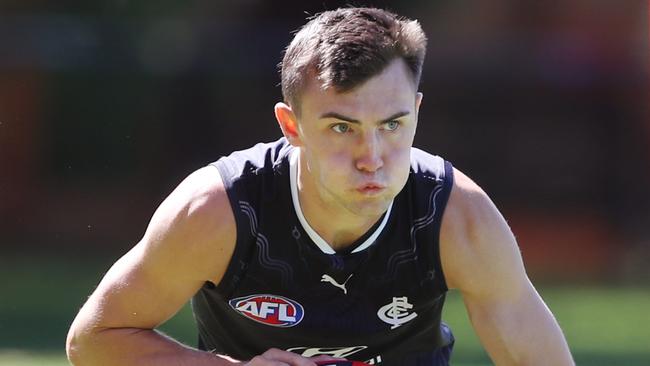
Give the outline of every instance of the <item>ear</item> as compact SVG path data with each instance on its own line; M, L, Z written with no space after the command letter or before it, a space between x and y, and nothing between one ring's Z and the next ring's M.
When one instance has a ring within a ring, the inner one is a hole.
M419 92L416 93L415 104L415 117L416 127L419 117L419 111L422 101L423 97L423 93Z
M290 106L282 102L277 102L274 109L276 119L281 129L283 134L287 139L293 146L300 146L300 140L298 132L298 122L295 114Z

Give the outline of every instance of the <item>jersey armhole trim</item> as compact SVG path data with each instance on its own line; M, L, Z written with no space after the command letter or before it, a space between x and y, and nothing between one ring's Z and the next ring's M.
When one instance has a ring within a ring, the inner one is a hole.
M445 160L444 165L445 177L443 183L443 187L441 201L442 209L440 212L440 218L437 222L435 229L435 233L438 245L436 247L436 251L435 255L436 265L439 270L441 278L441 289L445 292L449 290L443 268L440 252L441 241L440 240L440 233L445 211L454 183L454 176L453 167L451 163Z
M242 219L238 212L239 200L232 188L233 184L228 174L228 168L221 159L208 165L217 169L221 177L230 205L234 217L236 228L235 248L223 276L218 284L214 284L218 292L227 296L230 293L236 289L237 283L233 280L238 277L241 278L241 272L245 269L237 263L241 262L248 263L245 259L248 251L245 245L240 242L243 238L241 228L245 227L241 221Z

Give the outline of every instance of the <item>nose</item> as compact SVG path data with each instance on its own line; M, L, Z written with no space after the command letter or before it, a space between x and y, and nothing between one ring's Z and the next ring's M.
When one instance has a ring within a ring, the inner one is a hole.
M356 161L356 168L361 171L372 173L377 171L383 167L382 151L379 139L374 133L368 133L361 137L358 142L358 155Z

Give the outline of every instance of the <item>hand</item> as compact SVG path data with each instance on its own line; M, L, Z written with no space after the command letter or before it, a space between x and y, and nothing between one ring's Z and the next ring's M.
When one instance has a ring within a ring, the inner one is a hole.
M346 361L343 359L324 355L308 358L304 357L294 353L273 348L268 350L261 355L255 357L249 361L242 364L244 366L316 366L325 362Z

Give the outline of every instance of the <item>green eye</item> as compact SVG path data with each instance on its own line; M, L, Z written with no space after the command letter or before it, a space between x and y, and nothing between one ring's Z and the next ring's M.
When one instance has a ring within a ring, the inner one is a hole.
M385 123L385 129L391 131L392 131L396 130L399 126L400 125L399 121L395 120L393 120Z
M349 125L348 124L340 123L338 124L336 124L331 127L332 130L338 133L345 133L349 131L350 129Z

